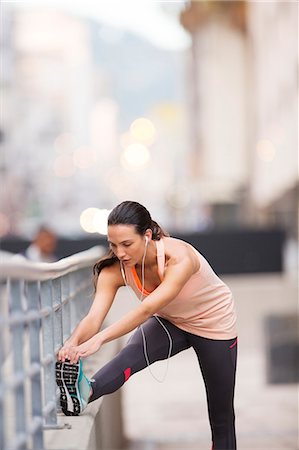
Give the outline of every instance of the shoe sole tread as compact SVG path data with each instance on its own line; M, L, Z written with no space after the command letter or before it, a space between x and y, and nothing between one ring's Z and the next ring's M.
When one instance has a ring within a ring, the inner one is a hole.
M81 410L81 405L78 396L78 383L80 368L79 363L72 364L68 362L56 361L56 383L60 391L60 403L62 411L65 415L70 416L76 416L80 414ZM70 410L70 400L71 398L73 410Z

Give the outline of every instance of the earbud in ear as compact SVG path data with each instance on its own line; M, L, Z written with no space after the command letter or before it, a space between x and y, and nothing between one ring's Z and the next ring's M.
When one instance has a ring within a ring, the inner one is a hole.
M145 236L146 245L148 245L149 240L148 236Z

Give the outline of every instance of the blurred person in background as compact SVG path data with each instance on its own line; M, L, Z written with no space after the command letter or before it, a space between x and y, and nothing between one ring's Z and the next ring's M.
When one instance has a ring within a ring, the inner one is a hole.
M45 226L41 226L36 233L29 247L25 250L24 255L26 258L34 262L46 262L48 263L57 261L58 257L54 254L57 246L57 237L53 230Z
M212 435L213 450L236 450L234 394L237 352L236 312L231 291L215 273L204 257L188 243L171 237L152 219L148 210L137 202L125 201L113 209L108 218L108 239L110 252L94 265L96 291L93 303L88 314L80 323L58 353L56 365L56 382L60 389L60 404L65 415L79 415L88 403L117 390L134 374L148 366L154 378L150 365L156 361L166 359L182 351L192 347L196 353L206 388L210 423ZM89 381L83 372L81 359L98 351L102 345L134 330L135 331L121 352L103 367ZM99 331L116 295L117 290L123 286L131 287L140 302L136 308L108 327Z

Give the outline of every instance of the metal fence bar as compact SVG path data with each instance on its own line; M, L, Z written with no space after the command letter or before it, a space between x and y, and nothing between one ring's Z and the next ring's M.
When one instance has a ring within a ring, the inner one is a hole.
M44 409L45 425L57 425L57 417L55 408L56 404L56 387L53 375L54 371L54 330L53 319L52 298L53 294L52 289L52 280L45 281L42 281L40 285L40 298L42 310L44 311L44 316L42 320L42 336L43 358L43 365L44 405Z
M62 331L62 309L61 305L62 283L62 278L60 277L53 280L52 285L53 287L52 306L54 313L53 318L54 322L54 354L58 351L61 346L63 342Z
M22 297L24 284L22 281L12 280L9 287L9 297L10 301L11 315L16 319L20 319L20 320L11 325L13 352L14 373L12 375L13 381L17 378L24 380L16 385L15 390L15 430L16 436L19 441L18 448L20 450L26 450L27 448L26 440L24 438L26 435L26 419L25 396L24 382L25 378L23 358L24 326L24 322L22 321L24 314L22 303Z
M78 323L76 319L76 309L77 311L76 304L76 298L75 294L76 290L76 273L72 271L69 275L69 285L71 301L70 304L70 330L71 334L73 332L75 328L77 323Z
M40 308L39 297L39 282L28 282L25 286L28 310L28 316L31 312L35 320L29 322L30 361L30 368L32 372L31 379L31 412L33 420L32 426L35 427L32 429L33 441L33 450L40 450L44 445L42 428L43 424L42 417L42 406L41 383L41 366L40 337L41 321L39 312Z
M61 292L62 314L62 342L64 343L71 333L71 327L70 306L71 302L70 293L70 276L71 275L67 274L62 277L61 282Z
M76 283L79 288L76 293L76 300L75 298L76 305L76 309L78 313L77 320L80 320L80 317L83 317L88 311L91 301L92 296L91 294L92 280L91 275L91 271L87 271L85 267L76 274L77 278ZM84 298L82 298L82 293L84 290Z
M76 271L78 272L72 274L73 278L73 288L74 286L73 295L74 315L74 323L76 324L80 320L79 317L81 316L80 305L80 284L81 282L80 271Z

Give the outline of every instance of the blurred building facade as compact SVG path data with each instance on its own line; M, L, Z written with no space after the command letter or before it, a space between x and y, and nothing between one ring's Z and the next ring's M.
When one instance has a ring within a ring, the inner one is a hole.
M3 140L3 153L5 157L3 172L5 188L1 200L2 212L9 218L9 232L14 233L20 232L20 224L25 224L24 231L31 226L30 219L34 220L38 218L55 226L55 218L57 211L61 211L63 216L68 214L80 195L80 177L75 177L69 182L75 169L72 158L72 152L86 142L86 128L82 123L82 116L87 114L91 101L90 82L91 60L87 45L88 33L85 24L74 18L50 10L21 10L17 12L7 4L5 8L3 21L5 25L10 22L9 44L13 62L13 71L5 97ZM72 136L76 130L76 143ZM68 134L62 133L66 129Z
M298 233L298 92L298 3L294 2L248 2L248 25L253 63L253 75L255 123L256 151L254 155L253 175L250 192L252 201L261 221L273 224L279 224L285 228L294 236Z
M111 208L120 201L131 198L145 204L166 229L184 231L204 230L214 226L282 225L295 235L298 227L297 100L298 56L296 46L298 4L291 2L200 1L187 3L180 21L193 37L191 51L163 51L127 32L52 8L15 8L9 4L2 7L1 48L3 59L0 84L2 96L1 162L2 188L0 195L0 235L32 232L37 223L47 223L59 233L73 235L81 232L79 217L83 210L90 207ZM138 139L132 135L132 123L145 116L152 128L150 137L143 130Z
M48 224L60 234L82 234L79 219L81 212L89 207L110 208L124 199L134 199L143 203L167 226L170 219L169 210L176 210L175 188L187 173L183 161L188 145L183 86L184 52L164 51L129 33L53 8L16 8L6 4L3 13L4 30L0 45L13 66L13 71L1 74L1 85L5 92L4 116L1 147L4 188L1 194L1 234L31 234L40 222ZM134 139L129 129L134 120L145 116L152 127L152 136L148 139L144 130ZM135 153L141 149L145 162ZM132 144L139 144L138 148L127 148Z
M193 156L191 163L190 173L201 194L206 196L214 211L213 215L218 222L284 226L293 235L297 235L298 223L298 178L297 141L298 119L297 109L298 95L298 59L297 44L298 22L298 4L293 2L194 1L189 3L181 16L181 22L192 35L192 57L189 64L190 88L190 114L192 118Z

